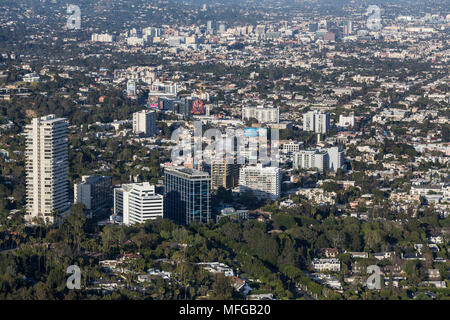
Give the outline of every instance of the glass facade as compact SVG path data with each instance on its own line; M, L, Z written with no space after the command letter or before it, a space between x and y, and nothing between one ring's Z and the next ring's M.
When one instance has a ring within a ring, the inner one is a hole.
M165 186L164 213L164 217L173 220L176 224L186 225L195 221L206 223L209 221L211 213L210 206L210 179L209 174L197 170L181 167L183 168L171 168L165 170L165 178L164 182Z

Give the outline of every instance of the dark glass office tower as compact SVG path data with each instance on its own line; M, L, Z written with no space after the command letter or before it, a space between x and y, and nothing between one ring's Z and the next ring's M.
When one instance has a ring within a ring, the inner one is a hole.
M207 223L211 217L210 200L211 180L208 173L184 167L176 167L172 168L166 168L164 174L164 183L165 187L164 200L164 217L172 220L176 223L182 225L187 225L195 221Z

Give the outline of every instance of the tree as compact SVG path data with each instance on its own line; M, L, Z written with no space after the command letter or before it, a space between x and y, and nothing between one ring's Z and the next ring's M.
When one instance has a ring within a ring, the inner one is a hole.
M224 300L231 299L233 290L230 284L230 280L224 274L220 273L217 273L214 278L214 282L212 286L212 290L213 296L216 299Z
M47 286L46 284L42 282L38 282L34 287L34 295L37 300L49 300L53 298L51 291Z
M403 269L406 273L408 276L408 280L412 283L416 285L424 278L425 274L426 274L425 269L420 261L417 261L414 260L410 261L406 261L404 265L403 264Z
M336 192L336 194L339 190L340 189L338 184L336 182L332 181L327 181L323 183L321 187L324 191L329 192Z
M274 220L275 224L279 229L283 230L290 229L293 227L297 226L297 224L295 218L291 216L281 213L282 214L278 214L274 215Z
M83 228L86 221L86 217L84 211L84 204L76 203L70 209L70 213L66 219L69 226L69 230L77 251L78 253L80 250L81 239L84 237L84 232Z

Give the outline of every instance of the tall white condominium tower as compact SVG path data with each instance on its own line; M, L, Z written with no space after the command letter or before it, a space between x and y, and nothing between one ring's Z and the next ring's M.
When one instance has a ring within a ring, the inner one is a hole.
M142 183L124 184L120 187L114 189L114 214L123 216L123 223L126 225L130 225L138 223L143 223L148 220L152 220L163 216L163 196L155 192L155 186L151 185L147 182Z
M133 132L137 134L141 134L146 137L149 137L155 135L157 130L156 125L156 112L148 110L143 110L133 114Z
M27 195L26 220L31 221L35 218L41 218L47 223L54 223L55 214L65 212L70 205L68 195L69 190L67 177L68 163L68 145L67 130L68 124L67 119L62 118L58 118L54 115L47 116L33 119L31 124L26 126L26 186Z
M244 167L240 169L240 175L239 179L240 185L240 192L251 191L253 195L260 199L268 199L275 200L280 198L281 191L281 187L282 173L280 168L274 167L263 167L262 164L259 164L255 166L250 166Z
M306 131L312 131L316 133L326 133L329 131L330 123L330 118L328 113L326 113L316 110L312 111L310 111L304 114L303 117L303 130Z

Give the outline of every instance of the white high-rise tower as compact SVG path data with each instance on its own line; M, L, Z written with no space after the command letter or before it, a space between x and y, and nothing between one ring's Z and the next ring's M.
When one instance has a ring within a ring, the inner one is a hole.
M67 119L62 118L58 118L54 115L50 115L39 118L34 118L31 124L26 126L26 189L27 193L26 220L31 221L35 218L41 218L47 223L54 223L55 214L65 212L69 207L67 171L68 167L68 147L67 128L68 124Z

